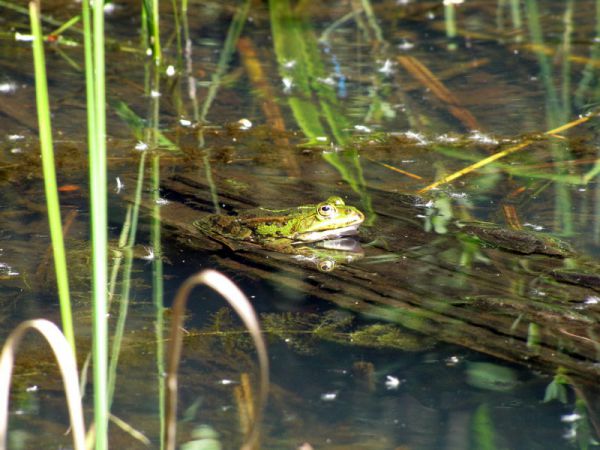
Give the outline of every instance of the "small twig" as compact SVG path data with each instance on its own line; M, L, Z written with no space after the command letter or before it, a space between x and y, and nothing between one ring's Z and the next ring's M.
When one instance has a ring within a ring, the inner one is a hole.
M528 139L523 142L483 159L465 168L451 174L417 191L417 194L422 194L439 186L447 183L463 176L475 170L485 166L500 159L525 148L534 142L534 140ZM597 116L599 114L595 113L578 119L551 130L545 132L544 135L551 135L559 133L584 123Z

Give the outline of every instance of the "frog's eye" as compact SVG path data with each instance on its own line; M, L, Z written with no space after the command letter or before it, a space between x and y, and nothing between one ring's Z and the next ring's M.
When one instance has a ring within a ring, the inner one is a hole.
M333 204L339 206L344 206L345 204L344 200L341 197L337 196L332 196L327 199L326 202L327 203Z
M323 203L318 206L318 211L319 216L326 218L327 218L331 217L335 215L337 211L336 207L332 204L327 203Z
M336 265L335 261L330 259L326 259L318 262L317 265L318 270L322 272L330 272L335 269Z

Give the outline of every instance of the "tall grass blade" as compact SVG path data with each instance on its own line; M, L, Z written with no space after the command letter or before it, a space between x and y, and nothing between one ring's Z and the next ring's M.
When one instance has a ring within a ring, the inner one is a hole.
M162 54L160 38L160 26L159 19L160 21L159 8L159 0L152 0L152 34L153 54L153 58L156 66L160 65Z
M75 450L86 450L85 441L85 429L77 369L76 359L72 347L58 328L52 323L42 318L21 323L9 336L3 348L0 358L0 450L6 450L7 427L10 385L16 350L27 331L31 329L36 330L41 333L51 347L61 372L68 406L71 424L71 431Z
M41 29L39 2L29 2L32 33L34 37L33 46L35 72L36 98L40 135L40 141L49 224L53 251L56 277L60 303L62 326L66 337L75 352L75 345L68 278L67 265L64 245L55 169L52 133L43 44L43 37Z
M107 384L107 356L108 352L107 325L107 243L106 144L106 117L104 42L104 0L95 0L93 6L93 14L91 18L89 0L83 0L83 12L86 73L86 85L88 116L88 127L90 194L93 294L93 369L94 393L95 450L107 450L108 405Z
M511 17L514 29L520 31L522 27L521 7L519 0L510 0ZM518 40L521 41L520 37Z
M249 301L238 287L225 276L213 270L206 270L187 279L178 291L173 304L173 310L168 352L169 357L166 382L167 395L166 414L166 426L165 437L167 450L175 450L177 411L177 391L178 387L177 372L182 350L182 328L186 305L191 290L198 285L205 284L213 289L223 296L240 317L252 338L257 351L259 361L260 379L259 393L254 422L242 448L244 450L252 450L258 442L259 432L259 426L262 416L262 411L267 401L269 382L269 366L266 345L262 335L257 317Z
M151 243L153 251L156 257L152 259L153 296L153 300L156 316L154 325L157 345L156 350L156 356L158 388L158 400L161 440L161 449L164 449L165 441L165 396L164 375L165 371L164 340L164 300L163 271L161 233L160 188L160 155L155 155L152 160L152 177L153 209L151 227Z

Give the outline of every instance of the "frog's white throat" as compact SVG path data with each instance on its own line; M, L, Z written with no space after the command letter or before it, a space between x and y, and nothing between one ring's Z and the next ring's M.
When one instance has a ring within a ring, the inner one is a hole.
M295 240L303 242L313 242L330 239L335 239L344 236L352 235L357 234L357 230L360 224L355 224L348 226L329 230L315 231L300 234L295 236Z

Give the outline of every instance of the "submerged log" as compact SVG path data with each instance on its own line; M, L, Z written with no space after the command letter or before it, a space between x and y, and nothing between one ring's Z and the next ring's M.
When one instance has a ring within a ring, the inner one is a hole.
M600 367L597 363L600 310L598 291L598 263L550 236L522 231L509 230L488 224L450 222L443 235L425 230L423 224L425 211L420 198L373 190L369 191L377 218L373 226L361 230L361 241L365 247L365 257L326 273L300 264L293 257L264 250L257 246L241 246L233 251L195 229L191 223L213 210L208 187L193 179L179 176L163 182L163 193L171 202L161 209L163 222L172 237L192 248L208 252L221 268L281 284L362 315L391 322L410 330L532 368L553 371L560 368L580 380L597 381ZM218 200L228 210L241 210L258 206L269 193L257 193L253 198L221 192ZM297 187L273 185L281 202L293 205L321 200L319 195L299 191ZM281 192L289 193L290 200L281 197ZM265 200L265 206L281 207Z

